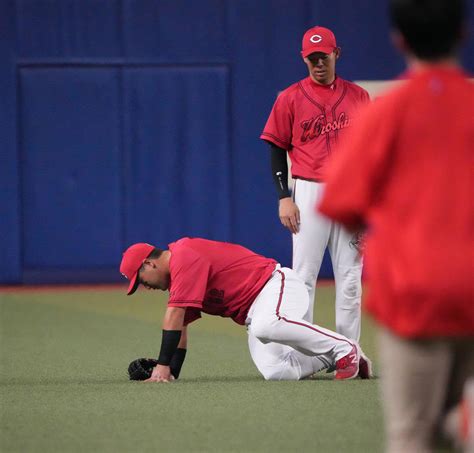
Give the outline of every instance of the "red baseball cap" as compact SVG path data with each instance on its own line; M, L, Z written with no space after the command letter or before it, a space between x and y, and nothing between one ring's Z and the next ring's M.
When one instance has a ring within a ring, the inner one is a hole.
M138 272L143 263L153 250L155 247L147 243L136 243L128 248L123 254L123 255L120 267L120 271L130 282L127 293L128 296L134 293L138 287L139 283L138 278Z
M306 31L303 37L302 44L302 49L301 53L304 58L312 53L317 52L322 52L328 54L334 51L335 48L337 48L336 39L334 33L330 29L323 27L319 26L315 26Z

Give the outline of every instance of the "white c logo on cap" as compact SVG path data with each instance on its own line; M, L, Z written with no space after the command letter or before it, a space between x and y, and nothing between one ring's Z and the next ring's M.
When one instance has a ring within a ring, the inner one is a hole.
M311 36L310 41L313 43L318 43L322 41L322 37L319 35L316 34Z

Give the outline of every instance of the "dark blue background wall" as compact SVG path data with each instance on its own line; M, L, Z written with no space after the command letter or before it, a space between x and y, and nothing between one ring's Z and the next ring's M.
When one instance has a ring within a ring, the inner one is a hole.
M302 32L316 24L332 27L344 52L337 72L349 80L391 79L404 67L389 43L386 7L384 1L250 0L0 0L0 155L0 283L107 281L121 278L116 270L123 249L134 241L147 241L163 246L184 234L237 242L290 265L291 239L277 219L277 203L270 176L268 149L258 139L277 92L307 74L299 54ZM467 68L474 71L474 46L471 39L463 54ZM331 273L326 262L323 275Z

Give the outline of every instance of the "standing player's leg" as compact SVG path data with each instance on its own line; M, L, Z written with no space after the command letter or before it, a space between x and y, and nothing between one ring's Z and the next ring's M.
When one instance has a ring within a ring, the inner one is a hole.
M362 270L362 258L357 248L353 244L355 236L344 228L337 224L333 224L329 240L328 247L332 261L335 281L336 297L336 331L345 336L358 342L360 338L361 320L361 306L362 286L361 282Z
M300 228L298 233L293 235L293 261L292 266L299 276L304 282L309 294L309 303L308 312L304 315L304 319L309 322L313 322L313 314L316 282L329 238L331 223L327 218L315 212L315 206L322 194L322 184L298 179L294 184L294 200L300 211Z

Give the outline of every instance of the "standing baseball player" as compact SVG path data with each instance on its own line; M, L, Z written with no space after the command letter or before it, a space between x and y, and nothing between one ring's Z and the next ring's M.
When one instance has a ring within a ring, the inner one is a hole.
M312 323L315 286L326 247L330 252L335 279L336 295L336 331L349 338L359 342L361 317L360 309L362 264L356 236L314 211L315 204L323 194L326 164L335 150L336 145L352 126L358 109L369 101L369 95L364 89L337 76L335 70L336 62L341 53L332 30L318 26L308 30L303 37L301 54L309 72L309 76L287 88L279 94L260 138L268 142L271 148L271 164L273 177L279 196L279 216L282 224L291 231L293 240L293 268L304 281L309 293L310 304L304 319ZM291 161L291 171L294 182L292 197L288 187L287 152Z
M195 238L183 238L169 245L169 250L160 250L149 244L141 243L134 244L125 251L119 271L130 280L128 294L133 294L140 283L148 289L169 290L169 300L163 323L163 333L160 355L149 381L156 382L172 380L171 369L181 369L187 349L187 325L200 317L202 312L212 315L232 318L236 323L247 326L250 354L260 373L268 380L299 380L326 368L335 368L335 379L370 378L370 363L361 358L357 343L339 334L305 321L303 317L308 309L309 299L305 285L293 270L282 267L272 259L266 258L238 245Z

